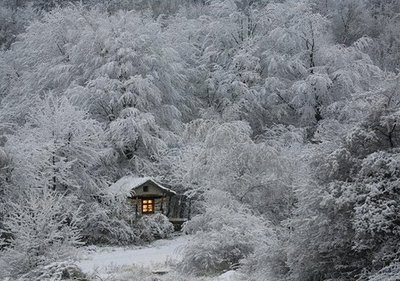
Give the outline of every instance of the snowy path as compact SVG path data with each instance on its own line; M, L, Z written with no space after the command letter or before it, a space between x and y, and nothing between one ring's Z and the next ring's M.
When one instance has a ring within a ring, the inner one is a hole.
M190 236L179 236L166 240L158 240L147 246L143 247L102 247L90 248L84 253L82 259L76 263L85 273L91 274L95 274L99 276L106 276L118 267L135 265L141 267L139 266L149 267L155 270L162 270L168 268L166 264L168 262L177 262L181 257L181 250L189 240Z

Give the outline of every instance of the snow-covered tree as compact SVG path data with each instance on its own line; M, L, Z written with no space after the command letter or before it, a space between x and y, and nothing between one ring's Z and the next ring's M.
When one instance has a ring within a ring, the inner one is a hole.
M82 211L84 218L76 224L83 241L90 243L125 244L139 241L138 229L130 223L135 219L125 198L112 198L106 189L110 183L127 174L149 175L161 179L189 197L195 218L185 226L196 237L185 253L187 259L181 265L187 273L208 274L238 266L252 280L267 279L276 280L378 280L395 276L398 271L398 151L400 143L399 118L399 22L400 2L395 0L299 0L157 0L51 1L36 0L22 1L7 0L0 4L0 179L0 226L4 229L13 209L33 192L51 192L53 197L71 198L71 206ZM151 229L142 226L147 237ZM13 238L4 233L0 238Z
M338 125L337 131L345 136L341 138L320 138L322 143L311 149L307 156L309 165L312 170L308 171L309 182L297 190L298 206L296 214L290 221L293 232L288 248L288 261L292 277L296 280L311 278L356 278L366 269L374 273L398 258L398 251L395 246L397 227L395 223L398 219L396 213L398 191L395 187L397 180L397 146L396 114L398 105L396 87L397 79L390 75L377 90L364 93L362 97L355 95L348 108L342 107L343 115L351 114L357 117L347 119L348 124ZM318 134L331 133L322 127ZM351 113L346 111L351 109Z
M74 248L81 244L80 230L78 226L82 219L82 215L79 208L75 208L72 202L77 199L73 197L60 195L48 189L36 189L21 193L16 201L8 202L7 214L4 219L3 225L0 231L6 238L3 242L0 254L0 276L12 278L27 272L35 267L48 264L55 261L59 261L74 254Z
M10 180L17 186L27 188L36 188L45 185L55 190L66 191L76 190L90 185L94 178L90 179L90 169L97 164L101 150L104 136L100 125L89 117L87 113L78 109L69 102L67 98L59 98L51 97L44 100L42 104L37 105L35 115L31 116L28 122L14 134L7 136L6 151L12 159L14 167Z

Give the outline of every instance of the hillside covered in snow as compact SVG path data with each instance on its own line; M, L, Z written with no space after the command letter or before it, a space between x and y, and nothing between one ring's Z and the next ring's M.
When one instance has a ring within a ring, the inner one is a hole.
M0 5L0 280L37 281L82 280L243 281L400 281L400 55L400 0L1 0Z

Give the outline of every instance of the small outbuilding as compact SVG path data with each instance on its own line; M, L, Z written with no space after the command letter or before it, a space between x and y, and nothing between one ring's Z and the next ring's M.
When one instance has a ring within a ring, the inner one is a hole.
M145 177L125 176L109 187L112 194L122 194L126 196L134 208L136 216L158 213L165 214L168 218L172 212L171 205L171 201L174 196L176 196L176 192L162 185L150 177Z

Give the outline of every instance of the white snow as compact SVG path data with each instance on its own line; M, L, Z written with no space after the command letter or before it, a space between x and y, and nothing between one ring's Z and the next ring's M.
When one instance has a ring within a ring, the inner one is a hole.
M182 250L190 240L191 235L183 235L168 239L155 241L147 246L141 247L136 246L132 247L87 247L81 259L75 264L81 268L83 272L93 276L100 277L100 280L108 280L111 276L111 280L119 280L112 278L123 276L119 274L124 274L124 269L131 267L134 271L142 267L147 268L149 272L154 272L164 273L174 271L169 266L180 261L182 257ZM219 276L200 279L211 281L235 281L244 280L242 276L237 272L232 270L226 272Z
M129 196L132 190L140 186L148 181L152 182L159 187L164 190L171 193L176 194L176 192L163 186L150 177L138 177L130 175L131 176L127 176L123 177L109 187L109 191L111 194L118 195L122 194L128 196Z
M178 236L172 239L163 240L159 240L145 247L88 247L85 252L82 259L77 262L77 266L81 268L83 272L100 276L107 277L108 274L113 272L116 268L124 266L138 266L149 267L153 270L158 271L168 271L168 263L177 262L181 259L181 251L191 237L186 235L184 236Z
M240 279L240 276L237 271L236 271L231 270L224 273L215 279L214 281L231 281L242 280L244 279Z

